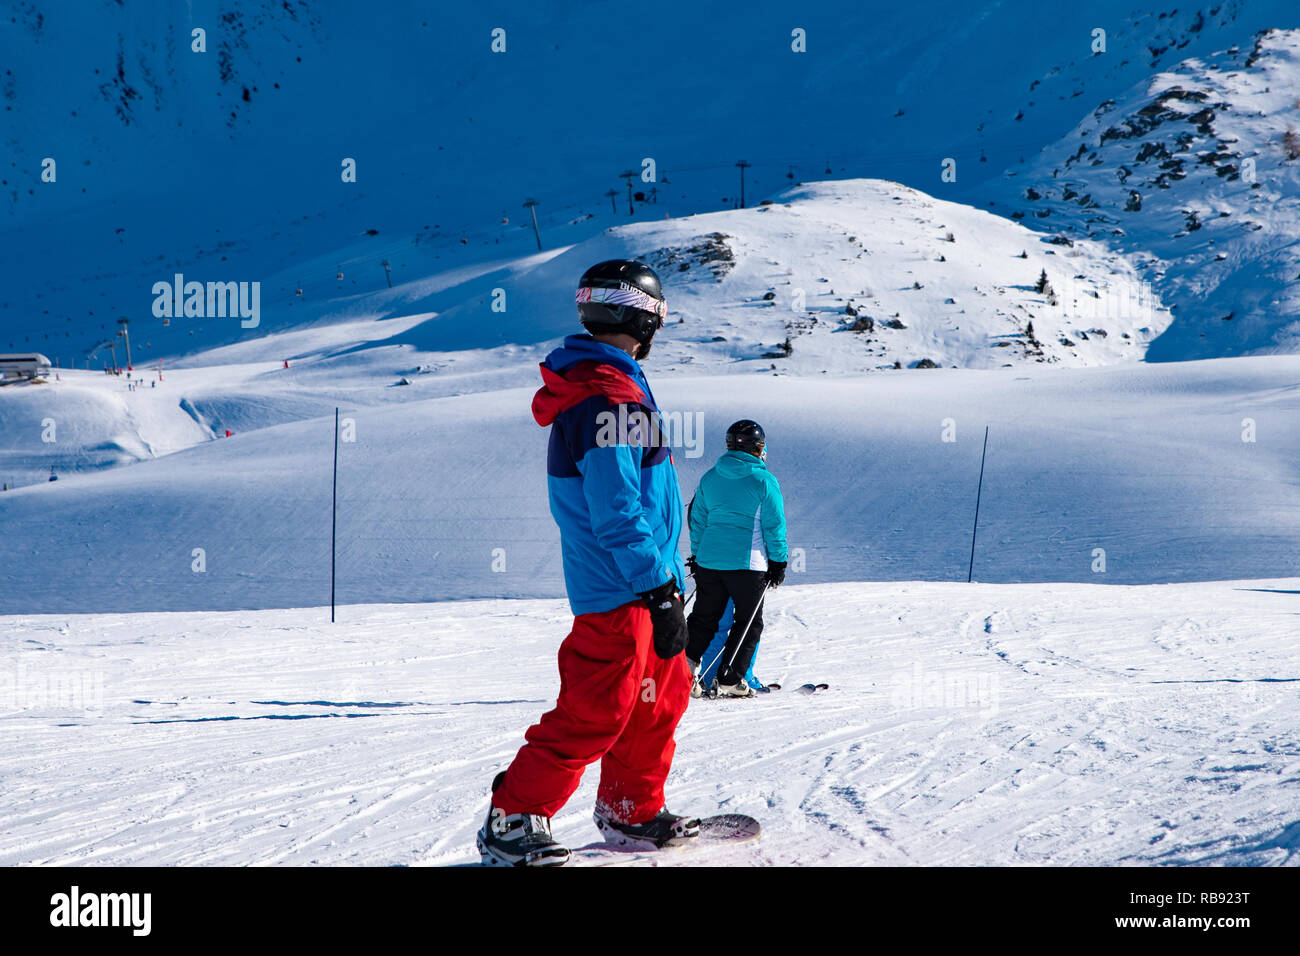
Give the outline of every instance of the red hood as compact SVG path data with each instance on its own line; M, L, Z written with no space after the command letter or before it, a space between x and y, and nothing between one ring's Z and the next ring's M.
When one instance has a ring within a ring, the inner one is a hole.
M532 404L534 419L543 427L551 425L560 413L594 395L604 394L612 404L645 403L646 397L643 391L628 375L612 366L590 361L576 363L561 375L544 364L539 367L545 384L536 392Z

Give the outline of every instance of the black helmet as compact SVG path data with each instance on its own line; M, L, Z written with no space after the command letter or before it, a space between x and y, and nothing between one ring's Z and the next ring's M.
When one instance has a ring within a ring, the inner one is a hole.
M765 446L765 433L761 425L751 420L742 420L734 423L729 427L726 433L726 447L730 450L739 450L762 456Z
M576 297L581 324L591 333L627 333L645 346L663 324L666 308L659 278L651 268L635 260L610 260L593 265L582 275Z

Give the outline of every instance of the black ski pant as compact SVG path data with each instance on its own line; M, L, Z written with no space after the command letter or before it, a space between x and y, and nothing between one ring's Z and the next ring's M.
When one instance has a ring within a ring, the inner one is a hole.
M686 652L688 657L705 665L710 662L700 660L715 636L729 597L734 605L734 617L720 661L717 677L719 684L736 685L747 672L763 629L762 612L758 606L765 589L766 572L750 570L716 570L698 567L695 574L696 592L695 603L688 619L689 638ZM745 632L752 615L754 619Z

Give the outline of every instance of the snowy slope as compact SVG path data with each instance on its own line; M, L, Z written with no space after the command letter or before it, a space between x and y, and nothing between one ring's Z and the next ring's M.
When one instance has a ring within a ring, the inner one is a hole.
M1081 585L853 584L789 587L772 594L758 672L767 681L830 680L831 690L810 698L787 690L752 701L692 703L681 724L667 801L680 812L747 812L763 820L764 836L756 843L710 851L668 851L649 862L664 864L1123 865L1298 864L1300 749L1293 635L1299 579L1280 580L1122 588ZM474 861L473 834L486 810L488 782L513 757L526 727L550 706L557 688L554 653L571 620L561 601L489 601L343 608L333 627L324 608L217 614L0 617L0 760L6 768L4 812L0 812L0 864L443 865ZM556 836L576 849L598 841L590 816L598 774L593 771L554 822Z
M177 408L160 402L135 403L124 389L110 388L83 373L79 385L69 380L29 386L9 386L0 397L0 482L12 488L45 480L51 472L63 474L125 464L173 451L209 437Z
M732 374L774 369L801 376L929 366L981 368L1029 364L1095 365L1137 359L1170 318L1127 260L1090 241L1060 245L1009 220L886 182L851 180L794 186L759 207L620 227L566 249L437 272L389 290L334 300L329 319L283 331L248 329L238 342L204 349L174 364L139 355L212 323L188 318L133 329L134 363L146 393L128 394L123 379L61 373L66 389L9 388L0 393L0 478L11 485L31 483L54 468L63 472L155 456L233 431L239 433L325 414L343 391L365 391L371 403L486 390L534 382L536 365L556 338L577 330L572 292L584 268L604 258L640 256L660 270L672 313L669 332L656 347L656 361L667 370ZM46 419L76 425L59 440L32 444ZM114 409L111 414L82 407L92 397ZM368 387L413 382L410 392ZM143 415L161 419L151 425L134 421ZM1051 288L1035 287L1044 274Z
M1006 179L1008 197L994 209L1040 228L1094 238L1141 259L1142 274L1175 313L1177 319L1153 345L1148 357L1159 360L1295 351L1300 347L1300 326L1295 319L1300 294L1300 30L1274 30L1213 56L1187 60L1097 107L1073 133L1044 150L1027 168L1013 170Z
M1294 544L1300 533L1300 488L1294 478L1300 435L1291 425L1300 404L1300 360L1288 357L1078 369L1042 367L805 377L660 374L653 358L647 370L670 427L685 496L721 451L726 425L745 416L761 420L769 434L769 464L785 489L792 546L805 550L804 581L965 580L983 427L991 427L975 573L978 580L1146 583L1300 574ZM526 386L421 398L425 375L403 388L382 380L347 387L295 385L294 370L268 369L240 386L251 414L291 419L123 468L69 475L0 496L0 558L7 570L0 612L219 609L298 606L326 600L329 592L330 494L334 416L319 417L333 399L355 426L355 442L340 445L339 600L356 603L500 596L561 597L557 534L545 500L545 434L528 413L537 370L520 367ZM177 393L151 389L130 394L127 403L176 402ZM195 549L203 549L207 569L194 571ZM1105 573L1094 570L1098 547L1106 552ZM29 446L41 448L35 428L24 431Z

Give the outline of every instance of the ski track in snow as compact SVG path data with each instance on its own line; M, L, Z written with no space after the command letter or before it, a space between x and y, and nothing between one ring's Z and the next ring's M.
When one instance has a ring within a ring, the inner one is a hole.
M752 701L693 702L680 727L668 806L682 813L743 812L761 819L765 835L756 843L633 854L604 852L589 818L598 774L594 769L554 824L556 836L581 853L577 865L1297 864L1300 860L1300 669L1292 653L1300 580L1138 586L902 583L788 586L773 594L757 672L768 681L828 680L832 689L810 698L787 689ZM0 819L0 864L447 865L474 862L473 836L486 810L488 780L512 758L528 725L551 704L558 687L554 654L571 621L562 601L493 600L343 607L333 627L324 609L0 617L6 698L1 697L5 807ZM90 699L77 699L57 679L88 682Z

